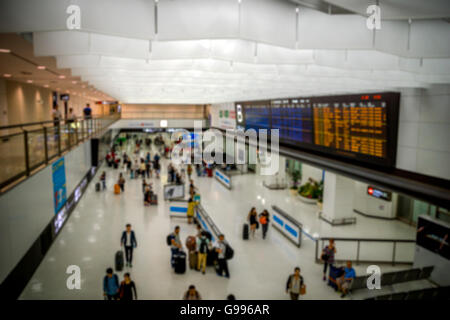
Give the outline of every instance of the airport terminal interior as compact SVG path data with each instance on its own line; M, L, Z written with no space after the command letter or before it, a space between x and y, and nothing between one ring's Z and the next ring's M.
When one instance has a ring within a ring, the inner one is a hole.
M450 1L444 0L117 0L112 1L2 0L0 6L0 297L17 300L450 300Z

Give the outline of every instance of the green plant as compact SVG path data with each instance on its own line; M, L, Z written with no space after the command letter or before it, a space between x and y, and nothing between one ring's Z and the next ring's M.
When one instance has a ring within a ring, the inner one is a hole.
M298 193L303 197L304 197L312 199L318 199L321 193L320 185L321 184L311 178L309 178L307 182L304 185L300 186Z

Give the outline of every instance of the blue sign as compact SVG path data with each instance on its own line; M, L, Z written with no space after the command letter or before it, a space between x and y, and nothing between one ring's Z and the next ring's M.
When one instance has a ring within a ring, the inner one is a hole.
M52 164L52 176L53 184L54 206L55 214L59 212L64 205L66 201L66 177L65 173L64 156Z

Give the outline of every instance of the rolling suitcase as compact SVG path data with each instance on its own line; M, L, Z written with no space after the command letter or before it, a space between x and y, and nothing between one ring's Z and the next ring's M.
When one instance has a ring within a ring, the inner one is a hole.
M156 205L158 204L157 195L155 194L151 194L150 199L150 204L152 205Z
M186 255L184 252L180 251L178 254L174 255L174 260L175 268L174 266L175 273L180 274L184 274L186 270Z
M114 194L120 194L121 192L121 190L119 184L115 184L114 187Z
M118 271L122 271L124 266L124 256L122 251L120 250L121 251L117 251L115 255L115 270Z
M189 265L190 269L195 269L197 268L198 256L196 252L194 251L190 251L189 254Z
M95 184L95 188L96 192L99 192L101 188L100 182L98 182Z
M249 238L249 226L248 224L244 224L243 229L243 238L244 240L248 240Z

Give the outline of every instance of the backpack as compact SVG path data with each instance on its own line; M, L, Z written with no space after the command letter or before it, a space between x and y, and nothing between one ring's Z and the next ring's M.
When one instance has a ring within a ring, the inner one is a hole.
M200 245L199 252L202 253L207 253L208 251L207 243L207 239L200 239Z
M196 238L192 236L188 236L186 240L186 247L191 251L195 251L196 245Z
M174 237L172 233L168 235L166 239L167 245L170 246L172 245L172 240Z
M225 259L229 260L233 258L234 252L234 250L227 244L226 243L225 255Z

